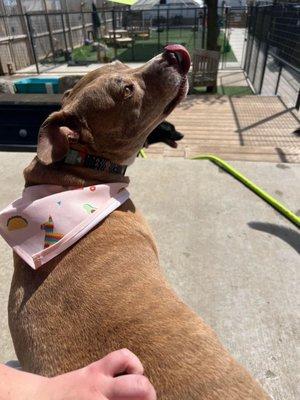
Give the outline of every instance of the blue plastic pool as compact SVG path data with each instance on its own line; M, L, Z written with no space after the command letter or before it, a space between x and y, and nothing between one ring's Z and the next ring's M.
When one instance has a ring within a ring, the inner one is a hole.
M57 77L46 77L42 78L27 78L18 80L14 82L16 89L17 93L58 93L58 88L59 78Z

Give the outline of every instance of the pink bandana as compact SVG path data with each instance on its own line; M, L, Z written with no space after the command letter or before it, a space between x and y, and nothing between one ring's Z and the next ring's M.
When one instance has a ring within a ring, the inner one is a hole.
M21 197L2 210L0 214L0 233L6 241L19 256L35 270L65 250L77 241L129 198L129 192L125 189L127 185L123 183L111 183L98 185L77 189L53 185L41 185L25 188Z

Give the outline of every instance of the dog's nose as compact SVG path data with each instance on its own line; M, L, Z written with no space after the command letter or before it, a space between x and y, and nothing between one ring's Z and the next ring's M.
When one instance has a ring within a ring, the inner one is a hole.
M190 67L191 61L190 56L187 50L184 46L177 44L173 44L171 45L167 45L164 49L163 57L167 60L169 64L175 67L181 74L186 75L188 72Z

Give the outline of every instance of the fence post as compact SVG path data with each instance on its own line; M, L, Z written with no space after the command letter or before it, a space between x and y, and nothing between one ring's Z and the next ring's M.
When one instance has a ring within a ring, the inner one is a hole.
M69 59L68 53L69 54L68 44L66 35L64 19L63 13L61 11L61 17L63 32L64 39L65 45L65 51L66 49L65 58L67 58L67 56Z
M260 55L261 45L263 40L262 36L263 28L265 23L266 15L266 6L263 10L262 23L261 21L260 28L260 32L259 30L260 38L257 52L257 56L254 70L253 77L253 82L255 81L257 70L259 55ZM267 54L265 54L264 66L265 68L265 61L267 58ZM260 94L261 92L263 82L261 82L260 89ZM262 73L264 74L264 70Z
M53 57L54 62L55 60L55 49L52 34L50 23L47 6L46 1L47 0L43 0L44 7L45 13L44 15L45 17L47 29L49 33L49 37L50 45Z
M128 10L122 11L122 20L124 20L124 14L123 14L124 12L127 19L127 23L129 19L129 24L131 28L131 38L132 40L131 45L132 61L135 61L135 39L136 41L135 33L133 27L133 20L132 13L130 9L130 7Z
M11 35L9 27L9 23L8 25L7 20L8 17L4 5L3 1L0 1L0 11L2 14L3 25L7 41L9 56L10 60L14 65L16 69L16 63L13 46L12 45L13 39L11 39ZM7 66L8 69L8 60L6 60ZM10 74L9 70L8 71Z
M24 12L22 5L21 0L17 0L17 5L19 9L20 15L21 13L20 17L23 33L26 34L26 45L30 62L31 63L35 62L34 61L34 56L31 47L29 37L28 26L27 28L26 20Z
M73 43L72 32L70 20L68 4L67 0L64 0L64 10L62 10L66 12L66 20L68 28L69 43L72 50L74 49Z
M196 31L198 36L198 32L197 15L197 10L195 7L194 12L194 24L193 41L193 47L195 50L196 40Z
M25 15L28 28L29 35L30 37L30 41L32 49L34 60L36 66L37 74L40 74L38 63L38 60L36 54L34 41L33 36L32 27L30 21L30 16L27 12Z
M279 85L282 71L283 66L282 65L281 63L280 65L277 81L275 91L275 95L277 95Z
M247 8L247 16L245 34L245 39L246 47L245 51L244 64L242 67L245 72L246 69L248 74L248 69L246 65L247 63L248 51L249 51L248 47L249 43L249 31L250 23L252 15L252 10L253 6L251 4L251 6Z
M223 39L223 44L221 44L221 48L222 62L222 69L224 69L224 61L226 66L226 60L224 60L225 56L225 48L228 40L228 47L229 45L229 40L227 39L229 26L229 17L230 13L227 11L229 11L229 7L225 7L225 29ZM221 31L220 29L219 36Z
M158 53L160 50L160 9L158 4L157 8L158 6L157 13L157 26L158 40L157 47Z
M115 29L116 31L115 15L115 9L113 6L112 13L112 18L113 34L114 50L114 59L118 58L117 57L116 39L116 34Z
M247 76L249 74L250 64L251 59L253 50L254 36L256 27L257 17L258 11L257 13L258 7L259 6L251 6L253 5L250 6L251 14L249 26L248 33L247 54L248 52L248 45L249 47L249 52L248 63L247 68L245 68L247 72ZM249 46L250 44L249 37L250 39L250 28L252 28L252 35L251 46ZM246 58L247 60L247 55ZM246 61L245 64L246 66Z
M81 8L81 12L82 26L83 33L84 43L86 39L87 38L86 33L85 20L84 16L84 12L83 8L85 3L81 3L80 10Z
M205 49L207 48L206 43L205 37L206 25L206 6L203 7L202 22L202 48Z
M272 25L273 9L272 7L270 15L270 21L268 29L268 31L266 39L265 59L263 65L263 69L261 77L260 85L259 90L259 94L261 94L262 90L263 83L265 74L265 71L267 63L269 48L269 40L270 30ZM254 77L255 79L255 76Z
M166 42L168 45L169 41L169 8L167 8L167 25L166 29L167 27L166 38Z
M300 106L300 91L299 89L298 94L297 101L295 106L296 110L298 110L299 112Z
M12 45L12 41L8 24L6 18L8 18L5 11L5 14L3 14L3 24L5 32L7 39L10 60L16 67L16 62Z

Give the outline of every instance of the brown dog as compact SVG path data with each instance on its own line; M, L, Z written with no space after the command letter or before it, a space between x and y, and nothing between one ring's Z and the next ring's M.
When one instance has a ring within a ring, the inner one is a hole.
M229 354L221 345L215 333L177 297L166 282L160 269L156 247L148 226L129 200L73 246L35 272L15 254L15 268L9 302L9 324L17 356L24 370L44 375L51 376L82 367L116 349L127 347L140 357L147 375L154 385L160 400L260 400L268 398L259 385ZM169 46L163 55L157 56L141 68L131 69L119 63L98 69L84 77L65 97L62 110L51 115L41 127L37 156L24 171L26 185L49 184L85 186L107 182L128 180L124 176L65 164L63 160L69 148L75 142L85 147L89 153L100 156L118 164L127 165L133 160L149 134L174 108L186 94L189 59L187 52L180 46Z

